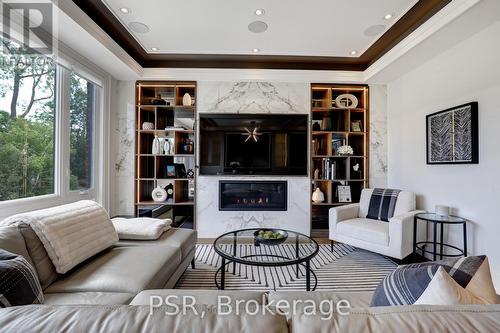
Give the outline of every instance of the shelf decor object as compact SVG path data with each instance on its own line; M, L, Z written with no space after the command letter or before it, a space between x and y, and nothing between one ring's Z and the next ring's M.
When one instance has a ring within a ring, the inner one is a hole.
M197 132L196 94L197 88L196 82L190 81L136 81L135 150L135 215L165 218L172 218L174 228L182 226L196 228L195 210L196 198L196 172L192 178L188 178L186 170L190 169L195 170L195 164ZM189 96L189 103L185 103L185 96Z
M478 121L478 102L473 102L428 115L426 116L427 128L427 164L479 164Z
M316 203L320 203L324 201L325 200L323 192L321 191L319 187L318 186L314 192L313 191L312 197L312 201Z
M191 106L192 102L192 99L189 93L185 93L183 97L182 104L183 102L183 106Z
M325 199L321 202L316 202L311 199L311 234L315 237L329 237L328 222L330 208L359 202L362 189L368 188L369 152L369 89L368 85L313 83L311 87L311 122L310 131L311 144L310 155L311 198L317 187L323 194ZM314 124L320 124L319 128Z

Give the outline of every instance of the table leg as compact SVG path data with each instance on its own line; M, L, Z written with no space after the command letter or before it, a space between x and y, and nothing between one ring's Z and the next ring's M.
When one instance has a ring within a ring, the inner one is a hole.
M433 261L436 261L437 257L437 223L433 223L433 247L434 245L433 252Z
M310 291L310 262L308 259L306 262L306 291Z
M233 256L236 257L237 249L237 237L235 232L234 236L233 247ZM233 264L233 275L237 274L236 273L236 261L234 261Z
M414 256L416 256L416 252L417 234L417 217L414 217L413 235L413 252Z
M444 236L443 238L444 223L441 223L440 230L440 260L444 259L443 258L443 242Z
M222 258L221 275L221 280L220 289L223 290L224 290L225 284L225 258Z
M464 222L463 225L463 236L464 252L464 257L467 257L467 237L466 222Z
M296 235L296 257L298 260L299 256L299 246L298 235ZM299 264L296 264L296 277L299 278Z

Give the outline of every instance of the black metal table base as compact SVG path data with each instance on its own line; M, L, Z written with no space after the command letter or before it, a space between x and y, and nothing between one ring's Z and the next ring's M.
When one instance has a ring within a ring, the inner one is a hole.
M306 287L306 291L314 291L317 287L318 280L314 270L310 268L310 262L309 260L303 263L296 264L296 270L297 278L299 278L299 265L304 267L305 269ZM237 262L227 260L223 257L221 265L217 270L214 277L215 284L219 290L225 290L225 279L226 271L225 267L233 263L233 275L236 275L235 268ZM247 263L243 265L256 266L265 268L267 267L271 268L275 267L288 266L286 265L279 265L273 266L265 265L267 266L259 265L254 265ZM311 290L311 274L314 279L314 285ZM277 256L273 255L263 255L266 256L271 256L275 257L286 258L286 257ZM255 257L260 255L251 255L245 257ZM218 275L220 274L220 280L220 284L218 280Z

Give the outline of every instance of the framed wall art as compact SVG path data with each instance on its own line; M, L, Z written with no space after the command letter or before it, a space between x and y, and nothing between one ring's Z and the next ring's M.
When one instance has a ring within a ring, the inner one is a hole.
M427 154L427 164L479 164L478 120L478 102L472 102L435 113L426 116Z

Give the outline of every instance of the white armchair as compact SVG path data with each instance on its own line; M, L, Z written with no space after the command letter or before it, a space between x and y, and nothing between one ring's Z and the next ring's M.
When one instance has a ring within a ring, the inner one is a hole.
M371 197L374 189L364 189L361 194L360 203L331 208L329 212L329 240L344 243L360 248L401 260L413 252L413 227L414 215L423 211L415 211L416 203L416 198L414 193L406 191L401 191L398 196L394 210L394 216L388 220L389 222L367 218ZM419 228L418 240L425 239L425 228Z

